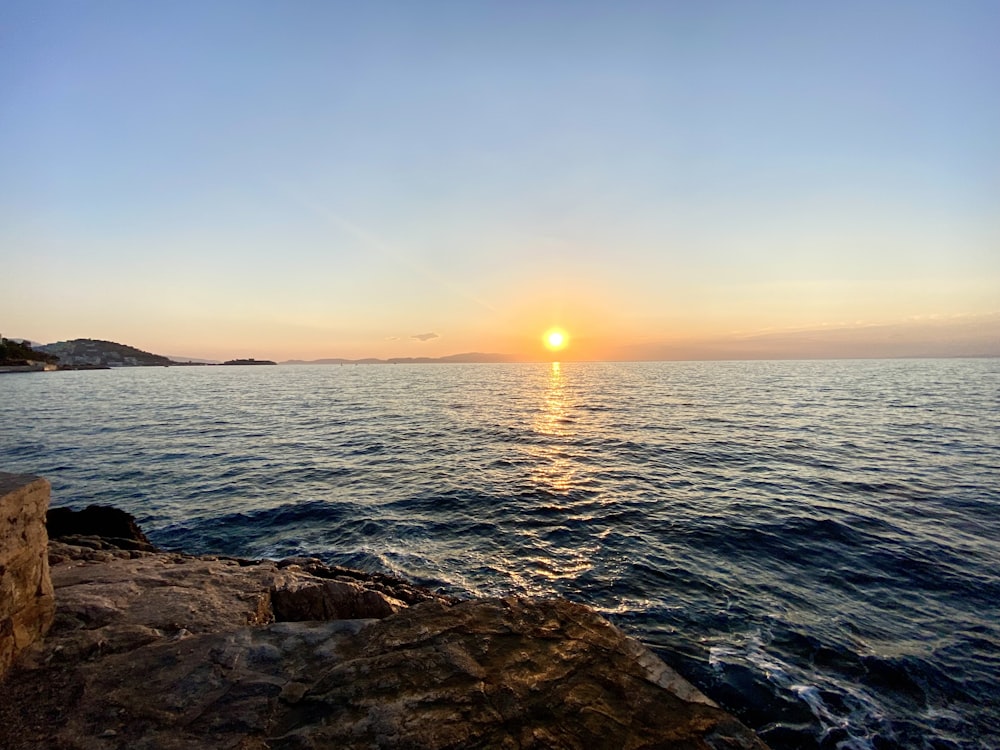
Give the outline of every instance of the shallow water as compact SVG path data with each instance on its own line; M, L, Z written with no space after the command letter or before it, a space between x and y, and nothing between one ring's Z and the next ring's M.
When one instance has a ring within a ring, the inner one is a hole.
M754 727L775 748L995 748L1000 739L1000 360L985 359L805 362L639 363L154 368L31 374L0 377L0 469L41 474L53 481L54 505L114 504L134 513L155 544L192 551L275 557L311 553L333 563L393 572L453 593L481 595L506 593L557 594L591 604L651 646L702 689Z

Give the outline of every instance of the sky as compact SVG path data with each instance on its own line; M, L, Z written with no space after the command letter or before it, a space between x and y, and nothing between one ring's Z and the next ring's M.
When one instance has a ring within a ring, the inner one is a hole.
M5 0L0 18L0 334L47 343L76 338L107 339L166 355L208 358L432 357L474 351L543 360L542 334L555 325L569 334L563 360L1000 355L1000 3L992 1L690 2L436 2L68 2Z

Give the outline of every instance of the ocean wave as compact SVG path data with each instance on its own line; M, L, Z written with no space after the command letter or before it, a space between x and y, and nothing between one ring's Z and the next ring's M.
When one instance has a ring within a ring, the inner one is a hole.
M6 379L0 406L0 456L6 469L47 475L57 505L115 504L134 514L154 542L164 547L248 557L318 556L332 563L398 574L457 595L554 594L591 604L647 643L707 693L749 723L775 748L992 748L1000 744L1000 432L996 428L995 363L945 360L924 362L646 363L603 365L407 366L360 368L178 368Z

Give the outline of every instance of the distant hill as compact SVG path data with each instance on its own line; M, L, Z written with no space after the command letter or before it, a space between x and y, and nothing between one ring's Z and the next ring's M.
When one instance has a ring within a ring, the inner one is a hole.
M429 357L409 357L382 359L372 358L357 359L327 358L308 361L302 360L289 360L281 363L289 365L324 364L414 364L449 363L505 363L517 361L512 357L506 354L470 352L435 358Z
M516 361L515 358L505 354L495 353L487 353L471 352L451 355L430 360L429 361L463 363L507 363ZM401 359L389 361L411 361Z
M38 346L37 350L58 357L60 366L128 367L135 366L168 366L174 363L169 358L143 351L133 347L114 342L88 339L77 339Z

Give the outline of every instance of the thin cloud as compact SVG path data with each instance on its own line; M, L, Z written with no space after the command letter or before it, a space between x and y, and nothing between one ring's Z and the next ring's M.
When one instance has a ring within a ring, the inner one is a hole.
M439 334L432 332L427 332L429 333L416 334L410 337L416 339L422 342L434 339L439 338Z
M321 216L344 232L352 236L368 249L374 251L387 258L418 273L428 280L455 295L484 308L491 312L496 312L495 308L483 300L473 295L441 274L419 263L409 256L405 248L393 247L379 238L373 233L349 221L344 217L313 201L293 186L285 185L281 188L290 197L306 208Z

